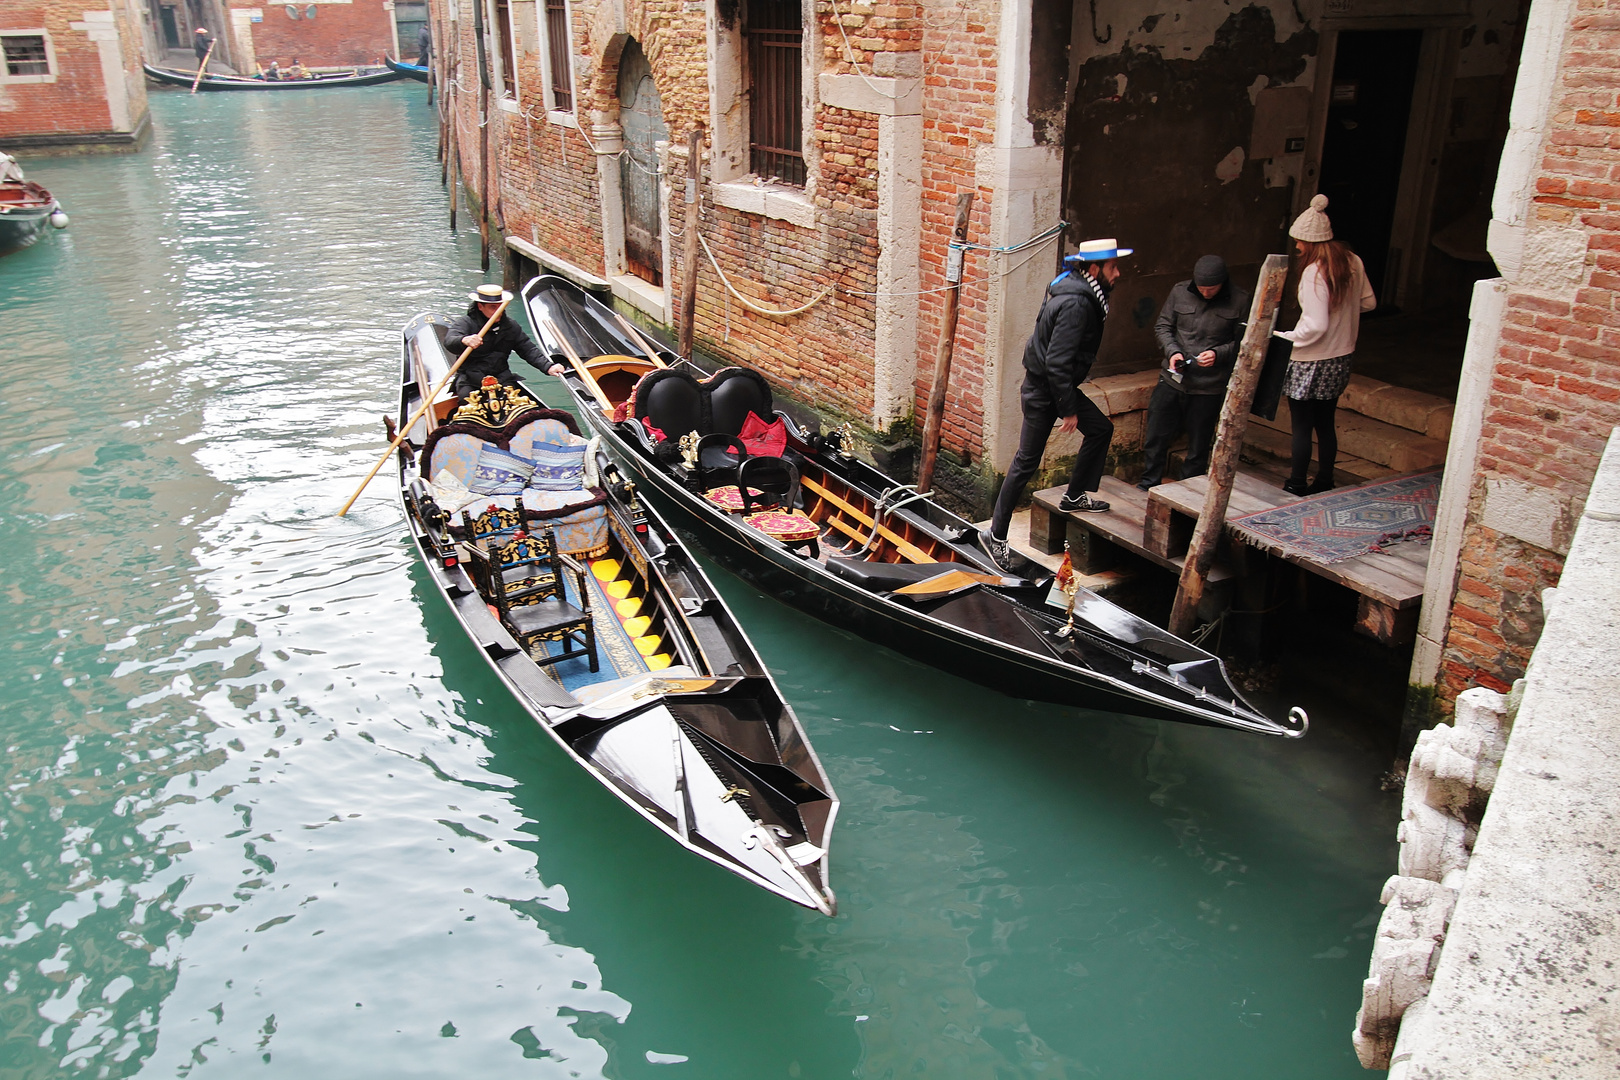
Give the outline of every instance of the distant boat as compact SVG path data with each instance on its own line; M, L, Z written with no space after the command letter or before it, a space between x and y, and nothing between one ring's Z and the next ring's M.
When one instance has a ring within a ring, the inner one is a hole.
M49 191L40 184L26 180L14 160L0 152L0 255L33 245L50 224L65 229L68 218Z
M407 63L384 56L385 63L389 69L396 72L405 77L424 83L429 82L430 70L427 66Z
M367 86L389 82L402 78L402 73L395 70L369 68L352 71L317 75L301 79L282 78L278 80L205 74L198 85L199 90L218 91L273 91L304 90ZM168 85L183 86L189 89L197 78L197 73L158 68L143 64L146 75L154 81Z

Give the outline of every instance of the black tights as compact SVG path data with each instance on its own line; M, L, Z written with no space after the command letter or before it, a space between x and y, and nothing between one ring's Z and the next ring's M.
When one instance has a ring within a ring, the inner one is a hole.
M1303 400L1290 397L1289 402L1292 432L1291 467L1290 480L1294 485L1304 486L1311 457L1313 431L1316 437L1318 452L1317 483L1331 487L1337 452L1335 421L1337 398L1321 400Z

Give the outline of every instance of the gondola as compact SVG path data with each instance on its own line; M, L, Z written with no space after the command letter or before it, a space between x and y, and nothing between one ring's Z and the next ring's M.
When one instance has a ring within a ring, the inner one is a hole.
M828 847L839 802L795 715L729 610L688 551L594 442L586 443L569 413L547 409L527 386L502 387L488 380L462 400L440 393L431 408L409 428L398 452L399 495L415 546L429 578L479 652L525 711L574 761L619 799L686 849L777 895L832 916L837 903L828 883ZM421 315L404 327L400 417L412 417L449 367L438 324Z
M423 83L429 82L430 70L427 66L407 63L385 56L384 61L389 69L398 73L402 76Z
M197 83L198 89L208 91L282 91L324 89L371 86L394 81L403 77L401 72L384 68L314 75L307 78L270 80L238 76L207 74ZM146 75L155 82L190 88L196 79L196 73L159 68L143 63Z
M973 525L847 452L844 434L803 428L773 407L769 384L755 372L736 366L707 376L646 339L600 302L565 279L546 274L529 282L521 292L544 349L573 369L564 379L586 421L615 459L677 526L693 529L714 557L773 596L913 658L1020 698L1140 716L1230 727L1261 734L1300 737L1308 729L1308 716L1296 707L1280 722L1259 711L1233 686L1220 659L1080 587L1059 606L1050 573L1024 559L1017 577L1006 576L982 551Z
M20 169L8 155L0 152L0 255L33 245L50 225L65 229L68 218L50 192L39 184L25 179Z

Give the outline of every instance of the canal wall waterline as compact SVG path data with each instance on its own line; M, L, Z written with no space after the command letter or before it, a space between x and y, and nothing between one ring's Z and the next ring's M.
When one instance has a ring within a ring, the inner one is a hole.
M1456 728L1436 728L1419 741L1403 807L1401 873L1390 880L1354 1041L1364 1065L1389 1068L1392 1080L1611 1077L1620 1065L1620 943L1611 932L1620 908L1620 755L1615 752L1620 680L1612 655L1620 627L1620 427L1611 435L1579 522L1559 586L1544 597L1548 621L1523 679L1510 697L1474 689L1459 697Z

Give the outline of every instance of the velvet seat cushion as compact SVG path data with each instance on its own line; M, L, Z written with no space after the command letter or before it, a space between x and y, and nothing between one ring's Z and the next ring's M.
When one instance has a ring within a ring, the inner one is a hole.
M801 511L768 510L749 515L743 519L746 524L780 541L787 542L807 540L818 536L820 531L815 521Z

